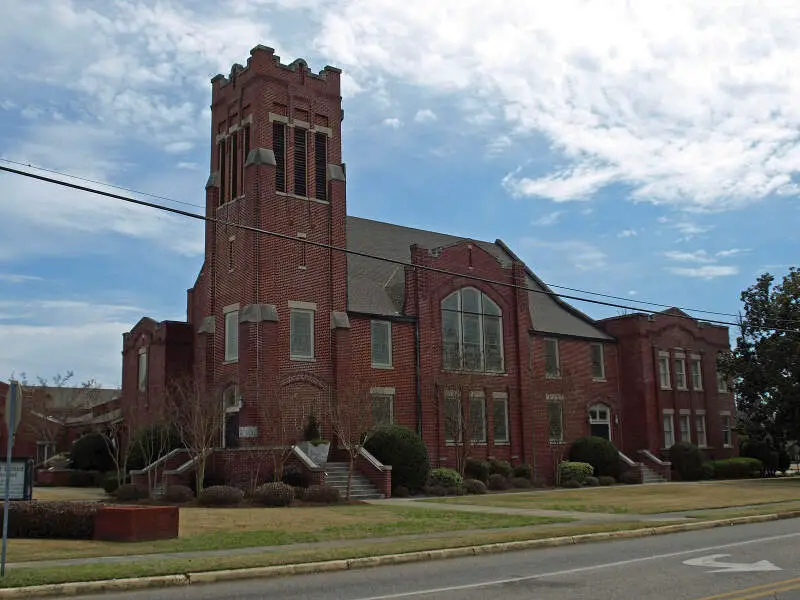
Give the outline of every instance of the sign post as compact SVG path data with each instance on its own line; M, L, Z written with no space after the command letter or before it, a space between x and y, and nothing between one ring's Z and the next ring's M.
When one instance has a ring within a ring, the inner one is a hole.
M12 380L7 394L4 415L8 431L8 435L4 491L4 501L2 543L2 554L0 558L0 577L4 577L7 551L8 526L10 497L10 483L12 456L15 433L21 419L22 399L22 389L19 383Z

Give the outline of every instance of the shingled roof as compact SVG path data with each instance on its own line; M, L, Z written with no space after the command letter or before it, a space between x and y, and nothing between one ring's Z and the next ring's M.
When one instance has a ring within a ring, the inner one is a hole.
M514 257L501 244L474 240L355 217L347 216L347 245L348 249L406 262L411 260L410 248L414 244L432 250L467 241L474 243L492 255L505 267L510 267ZM403 265L348 254L348 307L350 311L377 315L394 316L403 314L405 286ZM540 333L573 336L603 340L614 339L595 325L595 321L562 300L541 292L552 292L536 275L529 271L525 283L533 291L529 292L529 303L534 329Z

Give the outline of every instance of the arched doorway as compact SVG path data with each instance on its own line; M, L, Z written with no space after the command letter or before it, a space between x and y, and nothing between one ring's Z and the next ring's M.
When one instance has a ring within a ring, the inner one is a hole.
M223 448L235 448L239 446L239 417L241 406L241 399L237 385L230 385L223 393Z
M606 439L611 440L611 410L607 405L600 403L589 406L590 435Z

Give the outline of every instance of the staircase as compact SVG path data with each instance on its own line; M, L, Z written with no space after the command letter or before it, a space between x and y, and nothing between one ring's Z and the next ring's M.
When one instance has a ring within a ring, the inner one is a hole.
M655 471L646 466L647 465L641 464L642 476L642 483L659 483L666 482L665 478Z
M338 489L343 500L347 497L347 487L349 467L348 463L344 462L328 462L323 465L326 475L325 484ZM369 480L356 470L354 470L353 474L350 499L355 500L380 499L384 497L378 490Z

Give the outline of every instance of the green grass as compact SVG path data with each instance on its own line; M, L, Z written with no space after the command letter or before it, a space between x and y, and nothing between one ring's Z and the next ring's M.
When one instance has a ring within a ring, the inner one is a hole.
M786 478L788 479L709 482L699 484L673 483L655 486L619 486L519 493L422 500L426 502L567 511L616 514L655 514L748 506L800 499L800 478Z
M316 548L246 555L206 557L190 559L132 560L123 564L107 563L41 568L9 568L2 583L6 587L15 587L83 581L90 581L175 574L323 561L384 555L445 548L450 548L593 533L656 527L670 523L633 521L617 523L600 523L584 525L553 525L546 527L521 531L474 533L464 534L452 533L433 538L372 542L337 548Z
M363 539L474 530L528 527L567 522L573 520L544 517L475 513L456 511L371 505L351 505L314 508L241 508L229 509L181 508L181 536L173 540L125 544L84 540L31 540L15 539L9 541L9 562L20 562L101 556L203 551L330 541Z

